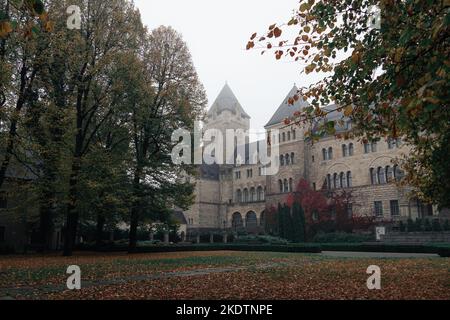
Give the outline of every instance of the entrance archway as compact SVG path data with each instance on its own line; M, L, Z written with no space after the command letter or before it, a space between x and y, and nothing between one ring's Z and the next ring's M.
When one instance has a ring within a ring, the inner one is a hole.
M252 232L257 232L258 226L258 221L256 213L252 211L251 211L247 213L246 218L246 225L247 231Z
M233 214L232 219L232 226L233 230L237 230L242 228L244 227L243 220L241 213L237 212Z

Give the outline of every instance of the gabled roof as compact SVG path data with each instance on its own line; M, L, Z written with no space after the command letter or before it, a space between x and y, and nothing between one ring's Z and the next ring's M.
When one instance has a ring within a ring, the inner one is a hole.
M225 85L219 95L216 99L208 113L208 115L212 115L215 111L219 114L226 110L231 111L234 115L239 113L245 118L250 119L250 116L246 113L235 95L228 84Z
M294 112L300 111L304 108L309 106L309 103L305 101L302 97L292 105L288 104L289 99L293 97L298 93L299 89L294 84L294 86L283 101L279 108L265 127L268 127L282 123L286 119L294 116Z

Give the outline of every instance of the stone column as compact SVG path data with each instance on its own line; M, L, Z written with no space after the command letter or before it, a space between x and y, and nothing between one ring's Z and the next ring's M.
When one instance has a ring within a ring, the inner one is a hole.
M228 243L228 234L226 233L224 233L223 238L223 243L226 244Z
M197 244L200 244L201 243L200 234L197 234L196 241Z

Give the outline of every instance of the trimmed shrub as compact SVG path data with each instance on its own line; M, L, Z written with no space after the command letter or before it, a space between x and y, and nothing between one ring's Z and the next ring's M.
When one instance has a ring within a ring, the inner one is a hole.
M444 224L443 229L445 231L450 231L450 224L449 220L446 220Z
M285 245L290 244L288 240L277 237L263 235L265 236L248 236L240 237L237 239L235 239L234 243L241 244L262 244L281 245Z
M315 236L313 240L313 242L318 243L357 243L373 241L375 236L371 235L356 234L337 232L339 233L320 233Z
M433 220L432 227L432 231L435 232L441 232L442 230L442 228L439 220L438 219L434 219L436 220Z

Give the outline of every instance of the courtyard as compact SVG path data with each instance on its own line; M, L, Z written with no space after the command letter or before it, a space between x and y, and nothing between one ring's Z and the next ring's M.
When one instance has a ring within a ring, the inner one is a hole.
M56 255L9 256L0 258L0 300L58 300L62 299L111 300L121 299L156 300L204 300L208 299L237 300L241 299L258 300L304 299L308 300L343 299L357 300L362 299L433 299L450 300L450 264L448 258L440 258L434 255L338 253L307 254L287 253L250 253L222 251L211 252L158 253L129 255L124 253L99 254L89 253L78 253L69 258ZM66 286L68 276L65 271L70 265L78 265L81 270L82 290L69 291ZM381 290L368 290L366 283L369 276L366 271L370 265L380 266L382 286Z

